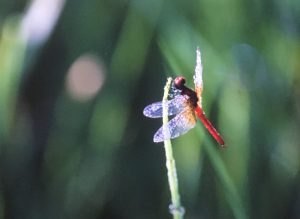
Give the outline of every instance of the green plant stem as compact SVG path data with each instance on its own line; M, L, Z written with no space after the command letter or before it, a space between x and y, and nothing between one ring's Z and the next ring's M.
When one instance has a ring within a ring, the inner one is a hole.
M171 199L172 203L170 206L170 211L173 216L174 219L182 219L184 214L184 209L181 205L180 200L180 196L178 187L178 183L176 167L175 162L173 155L172 147L170 139L164 141L165 152L166 156L166 165L168 173L168 179L171 195ZM169 134L169 130L167 126L168 120L168 109L166 103L167 99L168 101L168 96L172 79L168 78L167 82L164 89L163 104L163 130L164 136L170 135Z

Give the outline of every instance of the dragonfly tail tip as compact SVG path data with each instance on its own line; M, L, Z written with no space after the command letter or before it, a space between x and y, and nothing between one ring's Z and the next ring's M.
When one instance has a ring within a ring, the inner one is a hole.
M227 146L224 142L223 144L220 144L220 147L224 149L228 147Z

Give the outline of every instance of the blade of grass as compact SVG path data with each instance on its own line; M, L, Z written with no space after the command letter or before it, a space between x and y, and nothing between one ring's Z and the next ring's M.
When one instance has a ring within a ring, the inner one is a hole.
M227 170L225 165L220 156L220 155L215 147L212 143L211 141L207 140L207 138L204 138L204 140L203 147L209 158L221 182L225 192L226 196L226 197L235 217L235 218L242 219L247 219L248 217L246 213L246 211L243 205L242 206L242 201L240 196ZM203 137L200 127L197 127L197 134L202 136Z
M25 54L26 46L24 42L19 36L20 24L20 18L16 16L15 17L11 16L6 19L3 26L2 32L0 36L0 70L1 68L0 77L0 134L1 138L7 138L11 129L13 123L16 103L18 94L17 94L21 77L22 70L24 66Z
M173 156L172 146L171 143L170 139L168 139L164 141L164 145L166 158L166 165L168 174L168 178L169 186L171 194L171 199L172 203L169 208L170 208L171 215L172 213L174 219L182 219L184 214L184 208L181 206L179 190L178 185L178 181L176 167L175 160ZM168 96L172 79L168 78L164 89L163 102L163 130L164 136L170 136L169 130L167 125L168 121L168 109L166 103Z

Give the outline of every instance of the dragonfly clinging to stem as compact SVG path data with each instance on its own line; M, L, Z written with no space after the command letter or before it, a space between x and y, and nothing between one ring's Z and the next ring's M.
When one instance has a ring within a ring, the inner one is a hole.
M196 117L198 117L205 127L214 138L220 145L220 146L225 147L225 143L223 139L206 116L202 108L202 93L203 89L202 70L203 70L201 61L201 57L199 48L197 48L196 55L196 65L194 78L195 90L193 90L185 86L186 80L184 77L180 76L175 78L173 83L175 88L179 91L179 94L174 97L173 99L169 100L165 103L168 110L168 115L170 116L175 115L175 117L169 121L167 125L169 131L169 135L165 137L162 126L155 134L153 140L155 142L161 142L167 139L172 139L184 134L194 127L195 127L196 123ZM155 118L162 117L163 102L156 102L145 107L143 112L146 117Z

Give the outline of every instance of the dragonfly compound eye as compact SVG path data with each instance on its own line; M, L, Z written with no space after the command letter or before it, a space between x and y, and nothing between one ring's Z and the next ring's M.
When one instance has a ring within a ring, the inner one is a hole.
M176 77L174 81L174 84L177 89L182 89L182 88L184 85L186 81L184 77L180 76L178 77Z

